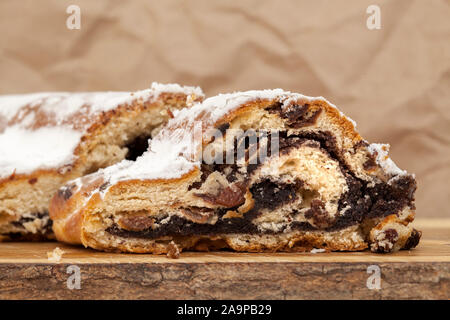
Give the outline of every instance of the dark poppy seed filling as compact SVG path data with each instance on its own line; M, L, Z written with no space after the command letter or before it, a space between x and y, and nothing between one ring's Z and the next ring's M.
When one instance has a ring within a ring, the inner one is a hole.
M7 236L10 240L15 241L38 241L47 240L46 236L52 234L52 221L49 217L48 212L41 212L43 213L31 214L30 216L22 217L19 220L11 222L12 225L24 231L8 233ZM39 218L43 224L40 229L38 233L30 233L26 232L26 228L24 224L28 223L33 222Z
M148 238L157 238L165 236L215 235L216 234L237 233L254 234L259 232L257 226L251 222L259 213L259 208L266 207L268 199L267 197L270 193L271 199L270 208L275 209L288 201L294 200L288 196L295 197L296 191L295 189L297 185L276 185L277 191L274 191L275 185L269 181L265 181L250 188L253 195L254 193L256 206L251 211L244 214L242 218L223 218L228 210L232 210L237 208L223 209L219 209L217 213L219 217L217 221L214 225L202 223L196 223L176 215L173 215L170 219L163 227L154 229L150 228L146 230L137 232L121 229L116 223L109 227L106 231L114 235L123 237ZM162 223L164 217L155 221L156 224ZM261 194L259 190L263 190Z
M189 189L199 189L211 173L217 171L222 173L230 183L241 184L232 189L223 191L215 198L209 195L197 194L205 201L227 207L214 210L218 220L214 223L198 223L178 215L167 216L156 219L152 227L139 231L125 230L115 223L106 229L110 234L126 238L139 238L154 239L166 236L182 236L227 234L231 233L242 234L266 234L281 233L288 227L292 230L316 230L337 231L362 222L364 219L382 217L399 212L403 208L407 206L413 208L414 194L416 187L416 181L410 176L401 176L389 183L384 182L369 186L367 182L356 177L349 169L344 162L340 151L337 147L335 139L330 132L308 132L289 137L286 132L279 132L279 149L280 155L288 153L292 149L306 143L311 147L316 147L327 153L329 157L339 162L340 169L345 178L349 190L340 196L338 207L338 212L343 212L334 220L328 219L324 213L324 204L319 200L312 200L310 209L304 215L315 222L315 226L307 222L293 221L276 231L270 230L261 230L253 221L262 214L263 210L274 210L295 201L299 195L305 192L302 181L295 181L288 183L275 182L267 179L250 186L242 184L237 177L241 173L237 164L201 164L202 173L201 180L191 185ZM239 217L227 217L226 213L231 210L237 210L244 200L243 196L248 186L254 202L253 208ZM286 115L298 127L301 123L310 121L301 118L305 113ZM247 165L247 173L243 180L246 184L248 179L262 163ZM298 213L294 209L290 215L294 216ZM246 151L251 146L246 141ZM271 152L269 144L268 155ZM311 117L317 117L314 113Z
M49 217L48 211L43 213L39 213L30 215L31 216L21 217L19 220L12 222L13 225L18 226L23 226L24 223L31 222L37 219L42 219L48 217ZM52 222L49 218L48 221L47 225L49 225L51 230L51 224Z

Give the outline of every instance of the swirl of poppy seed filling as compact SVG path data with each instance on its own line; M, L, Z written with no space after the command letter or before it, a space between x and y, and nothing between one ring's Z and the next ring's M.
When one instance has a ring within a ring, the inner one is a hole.
M306 182L298 179L289 182L275 181L267 177L250 185L252 176L264 162L246 165L245 176L236 164L201 164L202 177L200 181L191 185L190 189L198 189L212 173L218 172L226 177L229 183L238 186L232 190L228 188L214 196L199 193L195 195L208 202L222 207L215 209L192 207L181 209L188 214L181 215L175 214L152 217L146 228L123 228L115 222L105 230L112 235L127 238L156 239L167 236L187 236L202 235L211 236L221 234L275 234L294 230L311 231L316 230L333 231L340 230L362 222L366 219L383 217L400 212L405 206L414 209L414 192L417 184L411 175L400 176L389 183L381 182L374 185L356 177L347 166L343 160L333 135L329 132L305 132L288 136L287 132L279 132L279 151L281 156L291 150L306 145L320 150L338 163L340 172L344 176L347 187L337 203L337 216L332 220L326 211L324 202L313 197L307 209L301 212L307 219L306 222L295 218L300 213L293 205L300 196L308 191L303 188ZM293 206L289 214L289 221L274 229L259 227L257 220L265 212L275 210L289 205ZM255 203L250 210L237 217L229 217L227 213L231 211L237 211L245 200L244 196L248 188ZM205 213L218 218L212 223L205 223L207 218L199 220L191 217L205 217ZM298 127L299 115L288 115ZM371 166L370 160L364 165ZM251 146L247 142L246 151ZM312 117L318 117L316 112ZM310 121L302 119L303 123ZM303 115L305 110L300 109Z

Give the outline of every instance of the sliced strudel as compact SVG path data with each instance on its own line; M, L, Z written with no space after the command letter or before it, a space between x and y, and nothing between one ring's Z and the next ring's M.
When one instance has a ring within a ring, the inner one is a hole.
M149 150L134 161L126 160L93 174L70 182L60 189L52 200L50 212L57 238L68 243L78 243L98 250L176 255L181 250L212 250L225 248L240 251L258 252L267 251L302 251L320 248L327 250L362 250L369 248L375 252L388 252L416 247L421 234L410 226L414 218L414 194L416 187L414 176L398 168L388 156L388 145L368 144L355 130L355 123L323 98L312 98L278 89L272 90L241 92L213 97L182 111L164 127L150 143Z

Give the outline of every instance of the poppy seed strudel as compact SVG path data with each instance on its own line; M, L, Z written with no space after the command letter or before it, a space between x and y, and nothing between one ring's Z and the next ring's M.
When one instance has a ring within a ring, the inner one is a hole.
M148 151L134 161L125 161L68 183L53 198L50 209L56 235L59 240L107 251L167 254L181 250L212 250L224 248L252 252L275 251L303 251L318 248L329 250L362 250L369 248L375 252L388 252L416 247L421 234L409 225L414 218L414 193L416 186L415 177L398 168L387 155L388 145L368 144L355 130L355 124L324 98L313 98L277 89L272 90L240 92L213 97L182 111L152 140Z

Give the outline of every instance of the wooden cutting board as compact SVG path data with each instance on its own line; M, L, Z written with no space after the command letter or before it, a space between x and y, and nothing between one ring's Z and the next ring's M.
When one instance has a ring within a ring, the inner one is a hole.
M424 233L419 247L411 251L403 251L393 254L381 255L368 252L251 254L226 252L208 253L196 253L184 252L179 259L169 259L164 256L104 253L54 242L50 243L0 243L0 299L7 299L401 299L450 299L450 218L429 220L416 220L415 227ZM65 251L59 263L48 261L47 254L57 247ZM380 275L378 283L378 270Z

